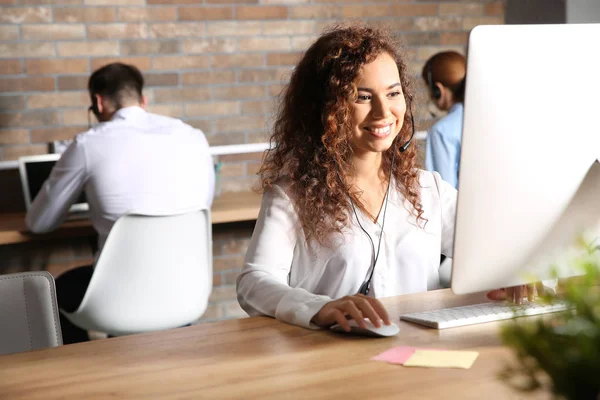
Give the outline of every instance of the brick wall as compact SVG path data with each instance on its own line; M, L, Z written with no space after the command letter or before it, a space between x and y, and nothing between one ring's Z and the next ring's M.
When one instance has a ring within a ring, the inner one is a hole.
M22 155L46 153L50 141L70 138L86 128L88 99L85 89L89 73L105 63L119 59L137 65L145 74L151 111L181 118L204 131L212 145L265 142L275 97L280 91L298 57L323 28L340 20L359 19L388 25L405 40L412 70L417 75L427 57L443 49L464 50L469 29L479 24L504 23L504 8L502 0L176 0L0 0L0 161L13 160ZM253 227L252 223L218 225L213 228L214 250L214 291L204 321L244 316L235 299L235 282ZM90 261L91 255L86 237L75 240L0 247L0 273L24 270L48 269L57 274L65 269ZM254 182L261 154L222 156L221 187L222 192L247 190ZM421 102L417 104L416 116L421 130L429 124L423 101L426 97L424 86L419 84ZM0 192L18 185L18 177L0 172ZM1 194L0 206L9 208L9 196ZM19 193L13 196L19 207L22 203Z
M432 53L448 48L463 50L469 30L479 23L503 23L503 0L446 1L392 0L0 0L0 160L13 160L22 155L46 153L50 141L70 138L86 128L88 97L85 91L88 76L95 69L111 61L120 60L137 65L145 74L151 111L182 118L205 132L211 145L246 143L265 141L274 98L279 92L298 56L326 26L341 20L358 19L387 24L402 36L408 46L412 66L416 71ZM223 191L243 190L250 186L255 168L238 159L242 165L224 165Z

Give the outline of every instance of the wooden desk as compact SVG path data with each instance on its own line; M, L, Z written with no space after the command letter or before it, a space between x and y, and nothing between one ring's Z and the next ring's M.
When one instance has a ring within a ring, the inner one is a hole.
M497 374L512 357L511 351L501 345L497 333L499 322L438 331L400 322L401 331L398 336L379 339L356 337L323 331L313 331L285 324L266 317L255 317L200 325L166 331L96 341L19 354L0 356L0 397L13 400L24 399L97 399L101 398L154 399L220 399L224 398L259 399L297 398L302 399L332 398L367 399L487 399L546 398L550 396L526 397L515 393L497 378ZM399 344L435 348L478 350L480 355L470 370L409 368L369 360L381 352ZM483 294L456 297L448 289L433 292L382 299L391 314L478 303L485 299Z
M67 221L58 229L52 233L38 235L27 232L24 220L25 213L11 213L9 214L0 214L0 245L11 244L40 240L44 240L65 237L72 237L87 236L95 234L90 220ZM246 192L244 193L228 193L215 198L211 211L211 218L213 224L253 220L257 218L260 207L262 195L252 192Z

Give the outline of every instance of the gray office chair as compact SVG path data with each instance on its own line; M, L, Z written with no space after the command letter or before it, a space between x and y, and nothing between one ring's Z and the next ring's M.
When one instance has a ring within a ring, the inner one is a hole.
M0 275L0 355L40 349L62 345L62 338L56 297L55 284L52 275L44 271L39 271L2 275Z

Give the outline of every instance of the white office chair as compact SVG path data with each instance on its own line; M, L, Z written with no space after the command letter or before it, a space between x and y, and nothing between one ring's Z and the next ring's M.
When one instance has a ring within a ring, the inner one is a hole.
M62 339L54 281L52 275L44 271L0 275L0 355L58 346L62 345Z
M117 336L184 326L200 318L206 309L212 286L212 230L209 210L204 209L178 215L156 216L131 214L120 217L111 230L98 260L90 283L79 308L73 313L62 312L74 324L84 329L104 332L112 336Z

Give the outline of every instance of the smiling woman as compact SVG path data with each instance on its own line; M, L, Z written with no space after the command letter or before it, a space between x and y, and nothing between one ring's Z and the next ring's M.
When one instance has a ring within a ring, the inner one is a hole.
M323 34L306 52L295 69L281 99L271 138L274 147L269 151L260 172L264 192L261 210L247 254L245 265L237 281L238 298L242 307L251 315L270 315L287 322L311 328L326 327L338 322L343 329L350 330L347 318L353 319L364 329L366 317L377 327L391 322L385 309L376 298L439 288L439 267L440 251L451 257L453 237L456 191L436 174L416 169L416 148L410 145L414 130L410 106L412 98L406 64L397 42L388 33L366 26L335 27Z

